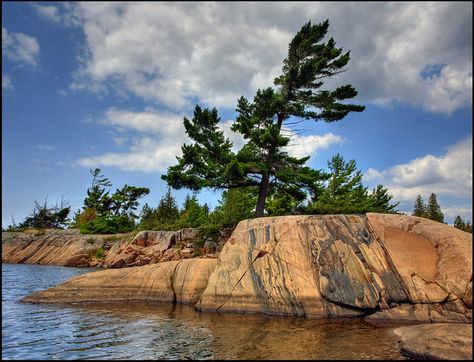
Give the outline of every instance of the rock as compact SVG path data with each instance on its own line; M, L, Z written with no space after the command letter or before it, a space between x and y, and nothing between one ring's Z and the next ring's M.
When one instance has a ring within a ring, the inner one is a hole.
M437 359L472 360L472 325L468 324L449 324L436 323L432 324L426 324L396 328L394 332L399 338L399 344L402 353L411 358L432 360Z
M383 242L382 244L402 281L412 303L435 303L450 300L463 298L472 284L472 235L447 225L422 218L391 214L369 214L367 216L372 227ZM472 300L468 307L472 310Z
M211 239L207 239L204 244L203 249L204 253L208 254L212 254L216 252L217 250L217 244Z
M366 317L368 321L392 321L442 323L472 323L472 235L435 221L403 215L385 214L355 215L290 216L259 218L241 221L223 247L217 259L210 258L182 260L194 256L192 248L175 249L171 238L180 239L180 248L187 244L182 241L192 234L189 230L172 234L138 234L136 238L117 247L111 246L107 259L115 262L110 266L119 267L156 263L108 274L85 275L70 281L53 293L40 294L49 301L56 299L74 301L102 301L101 291L112 300L127 300L131 298L158 300L194 300L196 310L207 311L251 312L318 317ZM177 286L191 290L192 297L184 298L178 297ZM189 287L199 277L199 288ZM197 266L206 261L210 263L202 270ZM196 275L205 269L205 278ZM81 253L71 253L75 257L80 258ZM25 239L17 243L30 243ZM165 281L173 277L173 283Z
M269 218L259 218L240 222L221 252L216 270L209 279L209 284L196 306L198 310L215 311L238 311L313 316L361 316L367 310L387 307L387 302L406 300L406 296L400 283L392 276L393 272L382 249L368 229L365 216L323 215L325 216L292 216ZM375 278L373 272L378 269L381 274ZM367 261L363 255L362 247L366 256L374 259Z
M254 219L240 222L220 253L216 269L209 279L209 284L196 305L197 310L251 312L314 316L354 316L368 314L372 320L396 320L434 322L472 323L472 256L472 235L430 220L401 215L369 214L357 215L292 216Z
M395 306L387 310L382 310L365 317L366 321L379 323L385 321L400 322L407 322L414 323L418 322L431 323L441 322L462 323L472 323L472 310L467 309L463 305L460 309L458 304L453 305L452 301L444 304L437 303L431 304L409 304L407 303Z
M43 234L37 235L32 235L27 233L13 232L2 232L2 262L13 263L44 264L49 264L69 266L88 266L95 253L102 245L107 235L96 236L84 235L80 235L77 230L45 230Z
M118 269L111 269L89 273L74 277L59 286L43 291L36 292L22 299L22 302L61 303L80 303L126 301L151 301L189 303L195 303L206 286L210 274L213 270L217 261L213 259L194 259L161 263L143 266Z
M110 250L103 262L113 268L120 268L126 266L135 266L148 264L152 261L170 261L193 256L193 251L180 253L178 249L173 248L187 243L198 235L198 229L186 228L178 231L141 231L129 242L122 245L118 249Z

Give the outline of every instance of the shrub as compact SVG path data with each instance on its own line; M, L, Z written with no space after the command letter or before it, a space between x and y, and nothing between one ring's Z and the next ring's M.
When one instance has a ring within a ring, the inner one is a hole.
M121 215L119 216L103 216L95 218L95 219L84 224L80 228L80 232L83 234L105 234L124 233L131 232L134 228L134 221L125 215Z
M103 248L99 248L99 250L98 248L95 254L95 258L97 259L101 259L105 257L105 252Z

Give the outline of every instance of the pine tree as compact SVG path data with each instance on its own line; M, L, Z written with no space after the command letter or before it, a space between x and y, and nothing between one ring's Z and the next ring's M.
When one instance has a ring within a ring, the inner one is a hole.
M364 213L370 210L372 201L368 194L367 188L362 185L362 172L357 169L355 160L351 160L346 163L341 155L337 154L327 163L330 170L330 177L327 185L322 194L309 205L307 212L311 213L320 214Z
M426 211L426 215L429 219L440 222L444 222L444 216L438 203L436 195L432 192L428 201L428 205Z
M218 205L211 214L212 221L222 227L234 227L242 220L251 218L255 208L256 196L255 190L248 188L242 188L226 190L222 193L222 197Z
M173 188L187 187L194 191L205 187L223 189L241 188L250 186L258 189L254 217L264 216L266 196L273 192L284 193L300 201L306 198L306 193L317 194L321 189L321 182L325 177L324 173L304 166L309 157L300 158L290 157L282 148L289 145L290 138L283 134L294 125L294 119L334 122L342 119L350 112L362 112L365 106L348 104L345 100L355 97L358 93L350 84L338 87L334 90L320 90L325 80L343 71L350 59L349 52L343 53L341 48L337 48L333 38L323 42L329 26L329 20L314 25L309 22L302 27L289 44L288 55L284 62L282 69L283 74L273 81L278 88L277 92L271 88L258 90L252 102L242 97L238 100L238 116L231 129L242 134L248 143L236 154L231 151L232 143L216 128L219 121L216 109L202 109L196 105L193 120L183 119L187 135L196 143L182 146L183 157L178 157L178 164L170 167L162 177Z
M109 211L109 207L112 202L111 198L109 196L109 191L106 190L106 186L107 187L113 186L109 180L109 179L100 174L101 169L97 168L93 170L91 168L90 172L93 177L92 185L87 191L87 196L84 200L84 205L83 209L92 209L99 213L100 217Z
M415 201L414 209L413 210L412 214L413 216L424 217L426 218L427 216L427 207L425 204L421 195L418 195Z
M397 213L396 207L399 205L399 201L395 204L390 204L391 199L393 198L393 195L388 194L388 190L379 184L376 188L374 188L371 195L369 196L371 200L371 204L370 211L380 213Z
M464 221L460 216L461 215L457 215L455 218L454 223L454 227L459 229L461 230L465 230L466 226L466 225Z
M167 223L171 224L178 221L180 215L177 203L171 192L171 188L169 186L166 193L160 200L156 213L159 220L163 223Z
M208 208L200 205L196 195L191 196L187 195L185 201L183 205L183 209L180 216L179 221L179 226L182 228L191 227L196 228L204 224L207 220L208 212Z

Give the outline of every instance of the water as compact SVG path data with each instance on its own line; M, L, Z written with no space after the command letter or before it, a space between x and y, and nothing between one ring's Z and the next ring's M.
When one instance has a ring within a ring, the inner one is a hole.
M19 299L33 291L42 290L61 283L76 275L91 271L95 269L17 264L2 264L2 359L348 359L404 359L396 346L396 341L390 327L376 327L359 319L341 320L326 320L276 316L205 313L196 312L189 305L153 304L103 304L75 306L19 303Z

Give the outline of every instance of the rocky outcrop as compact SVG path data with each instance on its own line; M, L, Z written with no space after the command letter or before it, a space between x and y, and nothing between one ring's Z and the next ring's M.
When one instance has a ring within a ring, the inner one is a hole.
M91 260L98 249L103 245L107 235L81 235L77 229L69 230L45 230L38 234L15 232L2 232L2 262L13 263L44 264L51 264L67 266L89 266Z
M364 316L373 321L399 320L403 321L472 323L472 235L458 230L450 226L425 219L402 215L369 214L363 215L288 216L247 220L240 222L223 248L218 259L199 259L165 262L133 269L132 278L126 270L111 270L82 276L50 290L50 294L36 294L35 302L47 297L47 301L92 301L109 300L109 290L121 294L124 300L138 294L142 298L170 300L176 285L167 281L173 268L183 268L186 264L190 270L180 279L182 288L192 286L202 265L206 265L206 277L200 281L199 288L189 287L194 291L195 309L203 311L225 311L296 315L312 317L349 317ZM161 235L139 235L127 246L148 248L158 255L165 255L169 238ZM95 292L88 294L89 285ZM128 252L123 248L120 254Z
M400 327L394 330L395 334L399 337L399 345L403 354L414 359L437 360L472 360L472 325L464 324L442 324L437 323L433 324L428 324Z
M447 225L422 218L384 214L367 214L373 228L403 284L407 294L409 304L402 304L388 310L383 310L369 317L371 319L395 319L409 321L423 321L436 322L455 321L463 323L472 322L472 235Z
M31 232L2 232L2 262L11 263L50 264L68 266L118 268L144 265L153 263L191 258L195 255L195 242L198 237L198 229L187 228L177 231L142 231L135 235L133 233L110 235L81 235L77 229L62 230L52 229L39 231L35 234ZM202 249L204 254L212 258L217 250L206 250Z
M141 231L129 242L120 244L110 250L102 263L112 268L118 268L126 266L137 266L166 261L177 260L193 257L193 242L198 236L198 229L187 228L176 231ZM181 246L178 248L174 247Z
M196 259L167 262L143 266L99 271L80 275L72 278L68 281L56 287L43 291L36 292L24 298L22 302L63 303L81 303L135 301L152 301L186 303L195 303L198 299L207 285L209 275L215 269L216 259Z
M470 295L472 288L472 236L447 225L424 219L401 215L368 214L356 215L293 216L255 219L243 221L239 224L221 252L216 270L210 277L208 286L196 306L198 310L215 311L255 312L312 316L352 316L371 315L372 319L385 320L445 321L468 323L472 322L472 303Z

